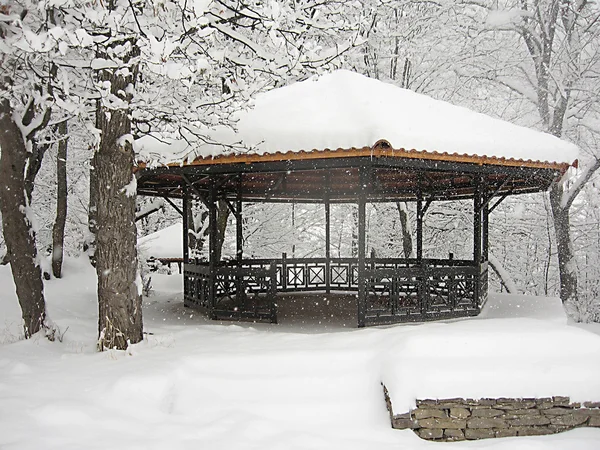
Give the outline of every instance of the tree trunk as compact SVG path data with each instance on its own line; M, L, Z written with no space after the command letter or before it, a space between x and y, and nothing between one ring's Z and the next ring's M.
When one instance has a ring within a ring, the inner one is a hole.
M396 204L399 215L402 232L402 237L404 257L408 259L414 256L413 253L412 232L408 218L408 211L405 202L396 202Z
M187 211L188 219L188 247L191 251L190 254L195 258L201 256L206 244L208 240L209 227L204 225L208 222L208 211L204 210L200 214L200 221L199 225L195 219L197 214L194 207L194 202L190 200L190 207Z
M512 278L508 272L503 266L499 260L491 254L489 254L488 259L489 265L496 274L502 286L506 289L509 294L518 294L519 292Z
M0 178L2 182L0 189L0 205L2 216L3 231L17 293L22 312L25 338L29 338L44 327L46 315L41 268L37 261L37 253L35 241L35 234L28 216L30 212L28 199L26 197L25 172L28 159L28 153L21 133L13 118L13 112L8 99L3 99L0 103L0 147L1 151L0 160Z
M96 250L97 220L97 194L98 190L97 177L95 168L97 163L96 152L91 161L89 179L89 186L90 184L89 192L88 215L88 234L84 241L83 249L87 254L90 261L93 267L96 267L96 258L95 254Z
M561 205L563 193L563 189L561 184L557 183L552 186L550 193L550 202L553 215L555 232L557 244L560 282L560 297L564 305L570 308L574 307L577 303L577 267L570 236L570 225L569 208Z
M67 131L67 121L62 121L57 128L57 132L59 139L57 157L57 213L52 236L53 240L52 253L52 269L54 277L61 278L62 271L64 235L67 211L67 148L68 144Z
M222 249L223 247L228 218L231 211L224 200L219 200L217 203L217 250L215 255L217 261L221 261Z
M126 349L129 344L140 342L143 338L141 283L138 290L137 238L135 220L136 199L135 180L133 173L134 157L131 135L131 122L128 108L113 109L106 106L99 99L96 113L97 127L101 132L100 145L94 157L94 169L96 180L94 184L97 202L96 219L96 269L98 277L98 300L99 304L98 347L100 351L111 348ZM138 69L132 65L126 76L123 71L103 70L99 71L99 78L101 82L109 81L111 94L120 98L128 104L131 99L130 88L135 82ZM134 43L130 41L134 53L136 48Z

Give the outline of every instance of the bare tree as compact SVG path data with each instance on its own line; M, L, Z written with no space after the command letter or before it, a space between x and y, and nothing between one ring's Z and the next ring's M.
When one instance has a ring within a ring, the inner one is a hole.
M539 117L538 127L558 137L570 136L581 146L586 143L580 139L584 133L598 134L599 130L591 126L592 118L597 117L600 103L597 93L600 88L597 73L600 62L600 14L590 0L506 0L498 2L468 2L471 9L475 5L481 9L483 26L477 35L478 56L470 66L458 70L464 79L490 81L532 105ZM600 159L597 149L583 156L580 162L581 166L575 178L565 178L551 187L550 202L557 244L560 284L560 298L577 319L578 292L577 265L572 243L570 210L579 193L600 166ZM586 128L585 133L575 131L579 128ZM481 53L487 48L487 56Z
M52 237L52 267L53 275L57 278L61 278L64 249L64 236L67 214L67 148L68 144L67 129L67 122L63 121L57 126L57 130L59 138L57 155L56 159L57 167L57 195L56 218L53 228Z

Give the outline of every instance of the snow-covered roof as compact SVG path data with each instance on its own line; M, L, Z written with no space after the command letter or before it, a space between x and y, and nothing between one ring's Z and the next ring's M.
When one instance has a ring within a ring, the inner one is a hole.
M242 153L246 156L283 153L287 156L299 152L319 153L326 150L370 149L380 140L388 141L392 149L401 150L393 156L457 160L467 162L483 158L483 163L494 163L509 160L546 162L554 164L572 164L579 154L576 146L551 135L494 118L346 70L339 70L258 95L253 108L239 114L238 132L234 135L218 130L211 137L225 144L240 141L251 150ZM162 163L171 156L172 161L196 160L201 163L237 153L230 148L212 145L201 145L196 148L186 144L176 143L159 148L147 139L138 148L143 159L147 161L160 154Z
M258 152L272 153L276 151L372 147L379 140L387 140L394 149L412 149L429 152L563 163L572 163L577 157L578 150L576 146L550 135L494 118L346 70L341 70L258 95L254 109L242 116L239 124L239 134L247 144L257 147Z

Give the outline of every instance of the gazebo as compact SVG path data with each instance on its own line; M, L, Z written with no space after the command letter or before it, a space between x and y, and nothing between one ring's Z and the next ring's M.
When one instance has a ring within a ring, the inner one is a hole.
M253 109L242 114L235 140L243 140L249 151L198 150L183 161L151 167L141 162L136 172L138 194L183 200L184 305L204 311L210 318L277 322L277 295L290 292L353 292L356 296L358 326L477 316L486 300L488 289L488 216L507 196L544 191L561 178L577 155L577 147L554 137L496 119L350 72L338 71L259 95ZM244 257L242 222L245 202L304 202L324 204L325 221L325 257L254 259ZM423 257L423 219L433 201L471 199L473 219L473 256L468 259L428 259ZM365 219L367 202L416 202L416 257L383 258L367 253L365 245ZM331 256L330 205L338 203L358 204L358 248L356 258L335 258ZM209 254L207 262L191 258L188 249L188 211L194 198L201 201L208 208ZM217 202L224 199L236 222L236 258L217 261Z

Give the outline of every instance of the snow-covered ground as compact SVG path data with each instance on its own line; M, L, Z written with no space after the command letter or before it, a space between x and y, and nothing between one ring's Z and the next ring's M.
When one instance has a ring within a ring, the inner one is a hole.
M349 328L343 318L332 320L327 299L319 302L323 316L290 317L283 306L280 325L214 323L183 307L180 275L154 275L155 294L144 301L146 339L126 352L95 353L97 312L94 273L86 262L70 259L65 266L65 279L45 282L50 317L65 331L63 342L51 343L42 338L18 341L20 314L8 266L0 269L0 449L251 449L409 449L449 447L499 449L599 449L600 429L580 429L552 436L510 438L442 444L420 440L412 431L391 430L380 383L389 384L398 413L418 396L570 395L575 399L600 400L600 337L584 327L569 325L555 299L495 295L483 317L442 323L416 324L361 330ZM302 311L302 298L287 310Z

